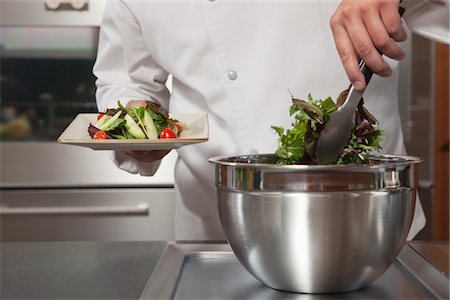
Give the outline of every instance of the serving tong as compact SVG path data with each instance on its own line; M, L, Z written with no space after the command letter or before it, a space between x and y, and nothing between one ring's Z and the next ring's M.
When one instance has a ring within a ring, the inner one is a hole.
M315 147L315 159L317 164L329 164L335 162L346 146L351 136L352 130L355 125L355 112L365 90L360 91L356 90L354 86L350 85L348 94L343 104L335 112L331 114L329 121L325 125L322 131L321 131ZM366 82L366 87L369 82L373 74L373 72L366 66L364 61L361 61L359 66L361 71L364 75Z
M330 117L330 118L321 132L315 147L315 162L319 164L329 164L335 162L344 150L351 136L352 130L355 125L355 112L365 90L360 91L356 90L354 86L350 83L349 91L345 101ZM373 72L366 66L365 62L361 60L359 66L365 78L366 88L373 74ZM399 7L399 13L401 17L405 10L403 7Z

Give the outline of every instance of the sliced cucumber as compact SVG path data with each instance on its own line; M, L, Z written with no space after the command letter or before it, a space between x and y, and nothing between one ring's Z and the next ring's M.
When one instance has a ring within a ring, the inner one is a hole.
M153 121L153 119L150 114L147 110L145 110L144 115L144 126L146 134L148 139L153 140L159 139L158 138L158 133Z
M101 127L94 126L97 127L99 129L106 131L108 130L110 125L116 120L119 118L122 112L123 111L118 111L118 112L104 123L100 125L99 126ZM104 118L102 117L99 121Z
M129 114L126 114L124 118L126 121L125 127L126 129L134 138L139 139L146 139L146 135L145 134L139 126Z
M109 120L112 117L106 114L104 114L94 125L96 128L101 129L99 128Z

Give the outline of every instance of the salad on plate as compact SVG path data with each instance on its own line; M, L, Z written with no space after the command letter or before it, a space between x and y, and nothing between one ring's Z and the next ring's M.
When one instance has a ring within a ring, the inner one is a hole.
M104 113L99 113L95 124L89 124L88 133L92 139L118 139L122 140L129 139L142 139L153 140L178 138L183 130L187 128L186 124L170 117L167 111L158 104L150 101L145 101L145 105L137 105L126 108L118 100L118 108L113 109L109 109Z

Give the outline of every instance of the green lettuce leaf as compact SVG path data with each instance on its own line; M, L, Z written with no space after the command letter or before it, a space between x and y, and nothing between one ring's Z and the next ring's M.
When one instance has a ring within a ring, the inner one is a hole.
M278 136L278 147L275 152L278 157L278 164L294 164L298 163L307 164L314 164L315 148L316 143L321 131L332 114L337 110L337 106L331 97L324 99L314 99L310 93L307 101L298 99L292 98L292 104L289 108L289 115L294 118L291 129L287 129L277 126L271 126ZM380 150L383 131L378 127L378 123L374 116L363 106L364 103L362 99L356 111L355 124L351 136L346 147L343 152L334 164L358 164L367 162L367 157L369 153ZM342 100L346 95L346 91L341 93L338 99L341 105Z

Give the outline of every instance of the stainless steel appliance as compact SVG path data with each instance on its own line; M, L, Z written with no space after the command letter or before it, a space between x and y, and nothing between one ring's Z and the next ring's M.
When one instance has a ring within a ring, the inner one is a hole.
M98 34L105 1L78 0L74 1L44 0L29 1L1 0L0 5L1 60L0 157L1 161L0 204L1 240L141 240L157 239L164 240L173 238L173 168L177 153L172 153L166 157L154 177L144 177L119 170L111 161L106 152L57 144L56 139L79 112L97 112L95 101L95 78L91 72L96 56Z

